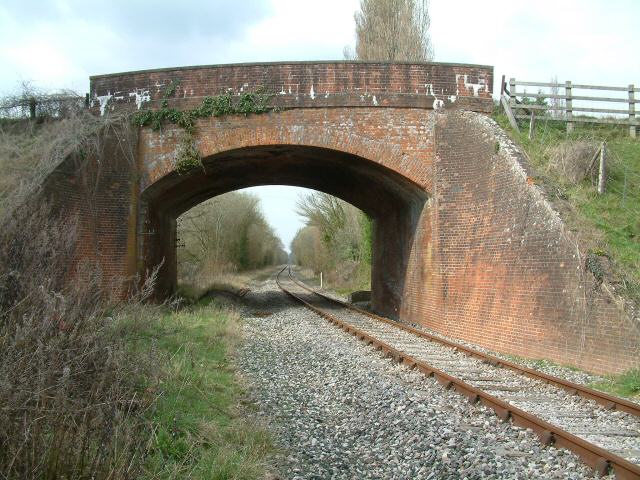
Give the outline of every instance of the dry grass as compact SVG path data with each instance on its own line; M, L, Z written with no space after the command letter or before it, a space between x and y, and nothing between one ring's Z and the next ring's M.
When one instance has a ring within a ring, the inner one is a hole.
M589 140L566 140L547 147L547 153L548 159L547 169L552 171L565 181L571 184L575 184L581 182L588 176L592 160L600 145L597 142Z
M0 479L78 479L183 478L183 473L194 478L259 478L263 469L263 455L268 441L265 433L240 420L232 407L238 404L240 392L225 361L225 352L241 338L237 314L207 311L207 315L191 315L185 312L168 313L166 308L142 305L152 289L153 274L127 304L119 304L100 288L100 269L92 263L79 264L73 259L77 241L75 218L59 218L40 196L43 179L71 153L81 158L100 158L101 131L123 120L115 118L76 117L37 126L26 122L0 122ZM184 438L173 437L177 427L183 428ZM224 407L224 415L212 415ZM198 397L197 407L189 402ZM203 428L196 428L195 417ZM186 413L189 419L178 422Z
M79 265L72 260L77 238L74 218L58 218L38 194L43 180L69 153L97 145L96 133L108 123L98 119L77 117L41 125L23 122L3 123L0 129L0 327L0 479L132 478L137 475L144 446L145 429L144 410L153 399L145 397L143 386L148 381L152 357L133 350L122 326L124 316L100 289L100 271L90 263Z
M140 388L148 375L150 363L143 356L131 351L119 327L120 318L100 294L99 277L89 265L81 283L69 282L70 257L75 241L74 223L53 218L46 206L3 224L0 236L0 384L0 478L130 478L135 472L138 457L142 454L139 439L144 425L141 414L150 401L140 396Z
M196 278L179 278L179 294L184 297L195 301L205 296L208 292L217 291L222 291L236 294L248 288L255 282L264 281L273 275L279 267L272 266L259 269L240 272L217 273L208 273L204 272Z
M0 217L15 206L24 203L27 198L38 192L47 176L65 159L71 154L81 152L85 154L92 150L100 150L98 132L117 124L123 125L127 117L119 116L112 116L104 118L98 118L85 112L82 112L60 120L37 123L26 120L12 120L0 119Z

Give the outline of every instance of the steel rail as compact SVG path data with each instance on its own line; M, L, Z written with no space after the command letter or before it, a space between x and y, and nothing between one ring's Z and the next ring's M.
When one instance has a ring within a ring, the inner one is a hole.
M533 379L554 385L583 398L594 401L608 409L622 411L640 417L640 405L625 399L613 396L573 382L556 377L474 349L433 335L409 326L372 313L350 304L325 295L310 288L293 277L289 271L290 277L297 285L313 294L374 319L393 326L425 339L441 344L481 360L495 367L503 367Z
M288 268L284 267L276 276L276 283L281 290L310 310L371 346L383 352L394 360L420 371L426 375L434 378L447 389L451 389L468 398L471 404L480 403L492 409L504 421L511 419L514 425L533 430L545 446L553 445L557 448L565 448L579 456L583 462L595 470L598 474L603 475L613 472L618 480L640 480L640 466L632 463L623 458L574 435L548 422L518 408L434 367L403 352L313 305L282 286L279 276ZM289 269L289 277L297 285L312 293L317 293L301 284L294 279ZM320 294L319 295L343 306L348 305Z

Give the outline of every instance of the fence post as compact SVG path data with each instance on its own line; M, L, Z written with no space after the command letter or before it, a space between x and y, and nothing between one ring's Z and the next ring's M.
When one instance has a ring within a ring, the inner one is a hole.
M516 86L516 82L515 78L510 78L509 85L509 97L510 99L509 104L511 108L512 112L516 112L515 108L516 102L516 94L515 96L516 90L515 92Z
M536 118L535 117L535 112L536 111L532 110L530 119L529 132L529 138L531 141L534 137L535 127Z
M629 130L630 136L634 138L636 137L635 112L635 97L634 90L635 88L633 84L629 84L629 121L630 125Z
M565 101L566 105L567 127L567 133L571 133L574 126L572 120L572 81L566 81L565 86Z
M605 190L606 176L606 149L607 147L606 142L602 142L601 146L600 157L599 173L598 182L598 194L604 194Z
M507 116L511 126L516 132L520 133L516 119L514 115L515 110L512 106L516 105L515 91L515 87L516 83L515 78L511 78L509 85L509 100L507 101L505 96L501 96L501 103Z

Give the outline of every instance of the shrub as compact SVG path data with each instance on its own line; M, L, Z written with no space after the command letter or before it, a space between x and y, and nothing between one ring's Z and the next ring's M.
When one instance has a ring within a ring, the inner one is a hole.
M59 162L72 152L81 152L97 142L95 133L107 123L94 117L65 119L38 126L23 122L7 124L1 132L0 178L7 174L12 178L0 192L0 359L0 478L48 479L61 478L130 478L136 475L135 470L147 437L142 413L151 400L140 395L152 364L150 356L133 351L121 323L124 317L100 288L100 270L92 263L78 263L74 257L76 242L76 222L74 218L57 216L40 195L42 181ZM150 290L142 288L141 299Z
M600 146L596 142L587 140L567 140L547 148L547 154L549 159L548 168L556 173L565 181L572 184L578 183L585 179L589 174L589 168L595 153Z

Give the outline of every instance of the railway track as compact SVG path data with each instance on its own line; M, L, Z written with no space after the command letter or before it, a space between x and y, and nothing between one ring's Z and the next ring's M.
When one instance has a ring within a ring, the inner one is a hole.
M284 292L330 322L384 353L393 359L434 378L446 388L452 389L468 398L471 403L479 402L491 408L505 421L511 419L515 425L532 429L544 444L569 449L602 476L613 472L618 480L640 479L640 405L540 372L428 334L422 331L370 313L315 291L294 278L290 270L285 267L276 277L277 284ZM280 278L287 269L286 279Z

